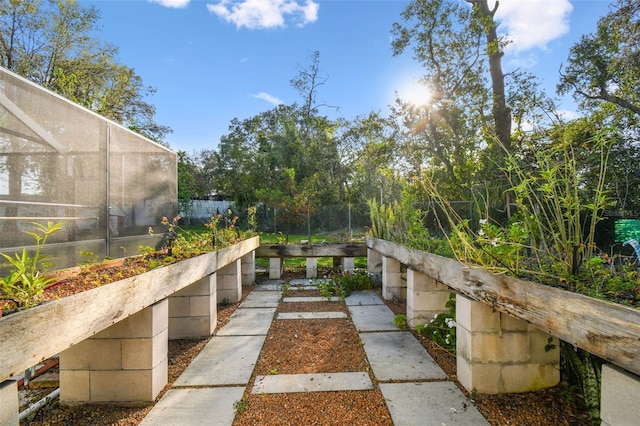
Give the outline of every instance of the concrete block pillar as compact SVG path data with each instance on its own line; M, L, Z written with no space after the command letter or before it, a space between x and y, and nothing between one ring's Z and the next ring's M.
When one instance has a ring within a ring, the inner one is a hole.
M306 278L317 278L317 258L306 258Z
M640 406L637 401L640 401L640 377L611 364L606 364L602 366L601 386L601 414L602 426L628 425L637 424L640 417Z
M400 262L395 259L384 256L382 258L382 297L386 300L392 300L394 296L399 299L406 300L406 285L403 281L402 276L402 266Z
M241 259L232 262L228 265L217 271L217 298L219 302L235 303L241 300L242 296L242 282Z
M177 292L168 298L169 304L169 339L176 339L209 337L214 333L217 323L217 273L201 278L201 279Z
M378 251L368 248L367 249L367 271L368 271L375 283L381 284L382 280L382 255Z
M414 328L416 325L428 323L436 315L440 313L447 313L451 310L445 306L449 300L451 293L447 286L438 282L433 278L427 275L409 268L407 271L407 311L406 316L409 327Z
M281 279L283 270L283 259L281 258L269 258L269 279Z
M123 405L151 404L168 382L168 301L165 299L115 324L92 337L60 353L60 399L64 404L91 403L119 403Z
M341 258L341 268L343 272L353 272L355 269L355 258L351 257L345 257Z
M255 251L251 251L253 252L248 253L241 258L242 282L242 286L253 286L255 283L256 274L255 269Z
M19 421L18 417L19 411L19 402L17 381L13 380L7 380L0 383L0 425L13 426L19 426Z
M531 326L525 322L493 310L489 305L471 300L458 294L456 300L457 375L460 382L467 390L488 394L528 392L554 386L560 381L560 351L558 339Z

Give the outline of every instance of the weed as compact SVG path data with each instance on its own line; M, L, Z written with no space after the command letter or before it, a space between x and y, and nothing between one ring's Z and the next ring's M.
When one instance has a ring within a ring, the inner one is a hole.
M46 287L54 281L52 278L48 278L44 276L49 266L45 261L46 257L42 254L42 250L49 236L62 229L64 223L56 223L48 222L46 226L33 221L34 232L23 231L34 238L36 243L36 248L33 256L29 255L27 249L23 248L22 253L16 253L14 257L1 253L0 254L10 263L13 268L6 277L0 277L0 286L5 298L14 302L19 310L29 308L37 304L38 298L44 291Z
M408 327L406 315L402 314L396 314L394 317L394 322L397 328L401 330L404 330Z

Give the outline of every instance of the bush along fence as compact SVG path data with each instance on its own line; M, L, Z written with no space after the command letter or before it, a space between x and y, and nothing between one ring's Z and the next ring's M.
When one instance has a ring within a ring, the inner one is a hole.
M255 283L255 250L259 244L259 237L253 237L216 251L212 251L84 292L40 305L0 318L0 425L18 425L18 385L12 376L55 355L60 354L60 398L64 404L95 403L113 403L126 405L151 403L167 383L168 355L168 339L207 337L214 332L217 320L217 300L239 301L242 295L242 286Z
M594 371L593 376L601 375L599 410L598 414L604 425L635 424L640 416L640 407L635 403L640 397L640 310L560 289L503 275L494 275L480 268L466 266L458 261L367 236L368 264L371 272L382 275L382 296L388 300L396 297L407 300L407 324L413 328L422 327L437 315L451 313L450 295L455 294L457 373L459 382L470 392L494 394L532 391L556 385L560 378L560 341L567 342L571 352L585 351L605 360L601 371Z

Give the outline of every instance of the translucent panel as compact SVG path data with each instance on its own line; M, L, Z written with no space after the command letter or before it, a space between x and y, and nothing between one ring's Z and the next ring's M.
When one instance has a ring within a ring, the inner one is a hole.
M81 263L82 252L90 252L99 258L136 254L135 250L125 250L118 247L137 247L139 241L144 245L154 245L148 234L148 227L158 223L158 217L175 215L177 200L177 154L161 146L0 68L0 251L10 253L33 247L34 239L23 231L33 231L33 223L65 222L63 230L52 235L47 243L48 249L54 256L52 262L57 268ZM127 238L119 244L117 238Z

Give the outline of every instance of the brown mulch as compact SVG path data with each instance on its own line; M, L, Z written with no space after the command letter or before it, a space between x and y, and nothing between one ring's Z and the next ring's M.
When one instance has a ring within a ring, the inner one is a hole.
M243 399L238 405L238 413L233 425L392 425L391 418L378 387L371 391L299 393L270 395L251 395L250 390L257 375L303 373L365 371L371 373L355 328L349 319L315 320L296 320L273 321L250 383ZM585 426L591 424L582 400L565 381L555 387L538 392L502 395L473 395L461 388L491 425L558 425ZM138 425L152 407L139 408L89 405L66 407L54 402L39 411L33 421L21 424L44 425ZM158 400L206 344L208 339L169 341L169 383L159 396ZM455 356L414 332L418 339L434 359L457 385ZM334 311L348 312L343 302L320 302L316 303L281 303L277 312ZM240 303L218 308L218 327L223 326ZM387 303L395 313L403 313L407 306ZM317 295L317 292L291 291L290 296ZM243 299L250 292L251 288L243 288Z

